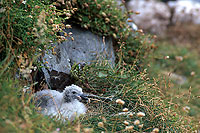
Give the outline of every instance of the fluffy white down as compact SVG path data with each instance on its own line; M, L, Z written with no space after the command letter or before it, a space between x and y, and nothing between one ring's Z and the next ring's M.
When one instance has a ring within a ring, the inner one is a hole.
M82 114L85 114L87 110L87 109L84 104L80 102L76 99L68 103L64 102L63 95L63 94L65 90L61 93L55 90L43 90L38 92L37 92L35 96L36 96L36 99L40 99L37 101L37 105L39 100L40 104L41 109L42 107L41 113L45 115L51 116L55 116L59 119L61 119L64 121L67 119L71 121ZM71 86L73 87L75 87L75 85ZM68 87L66 87L66 89L70 87L70 86ZM78 87L77 85L76 87Z

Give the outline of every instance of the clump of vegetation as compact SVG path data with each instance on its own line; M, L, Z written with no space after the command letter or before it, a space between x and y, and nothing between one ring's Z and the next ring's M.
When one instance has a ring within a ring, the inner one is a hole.
M138 64L138 62L134 59L136 58L140 58L140 62L142 59L148 52L152 47L151 46L154 42L153 40L154 36L149 35L145 35L141 29L137 31L133 31L129 25L127 23L127 19L130 13L135 13L137 12L130 11L126 11L122 12L122 10L120 6L124 6L124 4L119 5L118 6L116 1L110 0L105 1L99 0L81 0L67 1L57 0L55 3L59 9L66 10L71 10L70 22L73 23L77 24L86 29L88 29L92 31L92 32L102 36L107 36L114 37L112 38L116 41L114 44L116 51L120 49L121 45L122 46L126 49L122 49L124 54L124 61L127 63L131 64L133 63ZM128 21L131 22L131 20Z
M172 114L176 114L173 109L174 107L164 102L161 97L163 95L158 87L156 82L152 82L148 77L145 72L138 73L132 65L127 65L120 62L117 67L113 68L109 67L110 66L103 63L99 63L92 66L84 67L84 71L80 72L77 70L73 70L75 76L79 77L77 84L82 85L83 89L87 87L87 91L103 95L108 97L113 96L113 101L111 102L100 101L96 102L92 102L89 104L90 108L88 114L90 116L86 116L87 119L83 120L82 123L94 129L94 131L110 131L114 132L119 131L125 131L129 129L136 132L142 131L145 132L151 132L155 128L159 128L160 131L178 131L182 130L177 128L179 123L175 122L179 117ZM144 112L146 116L141 117L136 114L139 112ZM140 120L140 124L134 124L135 120ZM99 126L99 122L103 122L103 126ZM132 128L127 126L134 126ZM91 112L90 110L95 110ZM125 123L128 122L129 124Z
M57 10L49 1L43 1L37 0L35 1L1 1L0 4L0 49L0 86L1 96L0 94L1 102L1 116L0 123L2 132L38 132L45 132L63 130L72 132L77 127L72 125L67 126L59 121L56 121L47 117L40 115L36 110L31 100L32 96L32 88L35 83L33 81L30 74L36 68L33 64L37 65L35 60L39 57L43 50L47 48L51 48L49 44L54 42L66 40L56 34L57 32L70 27L62 24L66 18L62 18L57 15L57 13L63 14L63 11ZM67 37L71 37L69 33L65 33ZM24 93L28 87L29 89L28 93Z
M20 58L25 58L29 60L27 63L31 62L30 59L36 55L40 55L45 48L51 48L49 44L51 43L60 42L66 40L66 38L62 36L57 35L57 32L64 32L63 29L71 27L62 23L68 18L63 18L58 16L58 14L63 14L66 12L58 10L54 5L53 6L50 2L37 0L35 1L22 1L18 2L12 1L5 1L1 2L1 7L0 20L1 18L0 26L0 30L1 34L0 39L0 54L1 54L0 58L2 65L1 69L8 68L9 64L16 63L19 68L22 63ZM64 35L70 38L72 35L65 33Z
M126 23L128 11L122 14L116 3L110 0L105 1L99 0L75 0L71 1L59 0L55 2L46 0L44 1L36 0L34 1L22 1L18 2L12 1L5 1L1 2L0 19L1 32L0 41L0 59L1 63L0 72L1 107L2 107L0 123L2 130L6 132L10 131L15 132L56 132L60 131L73 132L82 132L119 131L143 131L148 132L152 131L156 132L163 131L189 131L194 129L185 125L178 120L186 120L174 112L174 105L166 102L163 98L163 94L157 84L156 80L149 79L145 70L138 71L137 65L139 61L146 57L146 54L150 49L155 47L151 36L145 36L141 29L136 32L132 31ZM56 54L50 44L57 42L65 41L66 37L73 40L71 33L67 33L62 30L66 28L73 28L68 23L69 21L74 23L79 24L83 27L103 36L111 36L116 39L116 54L118 58L116 62L116 66L112 67L105 61L85 67L81 72L75 64L73 67L72 74L77 80L77 84L85 88L85 91L100 95L109 96L113 95L113 101L110 102L100 101L96 103L93 101L88 105L89 110L87 115L70 124L62 123L61 121L42 116L38 114L31 100L33 91L34 82L31 78L31 71L34 69L33 64L39 65L35 60L40 56L45 49L50 48L53 54ZM59 32L64 32L64 37L59 35ZM25 78L20 78L21 73ZM15 73L19 71L20 74Z

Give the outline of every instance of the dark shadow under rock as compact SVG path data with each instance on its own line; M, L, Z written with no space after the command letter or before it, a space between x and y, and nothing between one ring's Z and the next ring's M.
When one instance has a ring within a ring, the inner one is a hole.
M34 86L34 92L41 91L39 90L49 89L56 90L60 92L62 92L66 86L70 86L71 84L75 83L75 79L69 74L64 73L62 72L58 72L54 70L48 72L50 76L49 83L46 82L44 74L41 70L37 70L33 72L32 71L32 75L31 73L33 79L36 84Z
M54 70L53 69L50 73L49 71L50 77L50 83L49 81L52 90L56 90L62 92L66 86L68 86L74 83L75 81L75 79L69 74L67 74L63 72L58 72Z

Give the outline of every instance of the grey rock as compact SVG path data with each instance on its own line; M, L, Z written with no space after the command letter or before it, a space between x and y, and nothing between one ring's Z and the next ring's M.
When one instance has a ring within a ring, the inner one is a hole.
M186 83L187 81L187 77L185 77L185 76L174 73L166 72L165 71L162 73L168 76L169 76L170 79L174 81L175 81L175 83L179 84L177 85L182 85Z
M73 41L70 40L62 43L60 46L60 48L65 50L66 53L68 53L68 56L71 63L71 65L76 62L77 63L86 63L90 64L93 62L97 62L95 61L105 59L109 60L112 65L114 65L115 58L112 43L112 38L106 37L104 38L100 36L96 35L89 31L84 29L76 28L78 27L73 27L72 31L71 31L75 40Z
M167 28L167 26L170 22L170 18L171 14L170 9L165 3L154 0L131 0L126 3L127 10L137 11L141 13L137 15L133 13L130 17L138 27L151 32L158 35L164 35Z
M192 1L180 0L178 1L169 1L168 4L169 6L173 11L174 12L172 18L172 23L175 24L181 24L185 23L200 24L200 3L197 1Z
M67 38L68 40L60 44L52 44L55 48L54 47L55 56L52 52L52 50L47 50L43 58L43 62L47 62L49 63L44 63L42 70L44 73L45 78L47 82L52 88L57 90L58 88L60 89L67 85L70 85L70 72L72 65L76 63L79 64L90 64L98 61L107 60L113 66L114 66L115 58L114 52L112 44L112 38L99 36L94 34L91 32L87 30L74 26L72 26L72 29L67 29L66 31L67 33L72 32L73 34L74 41L73 41L69 38ZM58 86L61 85L59 81L61 81L62 79L62 86ZM52 83L53 80L56 83ZM64 79L62 78L65 77Z

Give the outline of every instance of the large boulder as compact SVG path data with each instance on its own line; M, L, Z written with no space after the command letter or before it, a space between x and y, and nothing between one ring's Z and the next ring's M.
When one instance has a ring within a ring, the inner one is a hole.
M140 14L134 14L134 13L130 16L134 21L138 27L151 32L155 34L162 35L164 34L168 24L170 23L170 19L171 13L169 8L165 3L154 0L131 0L125 4L128 10L132 10L134 12L140 12Z
M193 24L200 24L200 2L194 1L184 0L180 0L178 1L169 1L168 3L169 7L173 10L174 14L173 12L172 23L175 24L191 23Z
M70 76L70 72L72 65L76 63L80 65L80 66L86 63L86 64L90 64L94 62L97 62L97 60L108 60L109 64L113 66L115 61L115 57L113 48L112 44L112 38L108 37L104 37L96 35L89 31L75 26L73 26L73 28L67 30L67 33L72 32L74 40L72 40L68 38L68 40L59 44L51 44L54 48L54 50L47 50L44 55L42 60L43 60L44 65L42 69L42 72L43 70L46 81L52 89L58 90L62 90L64 89L66 85L70 85L73 81Z

